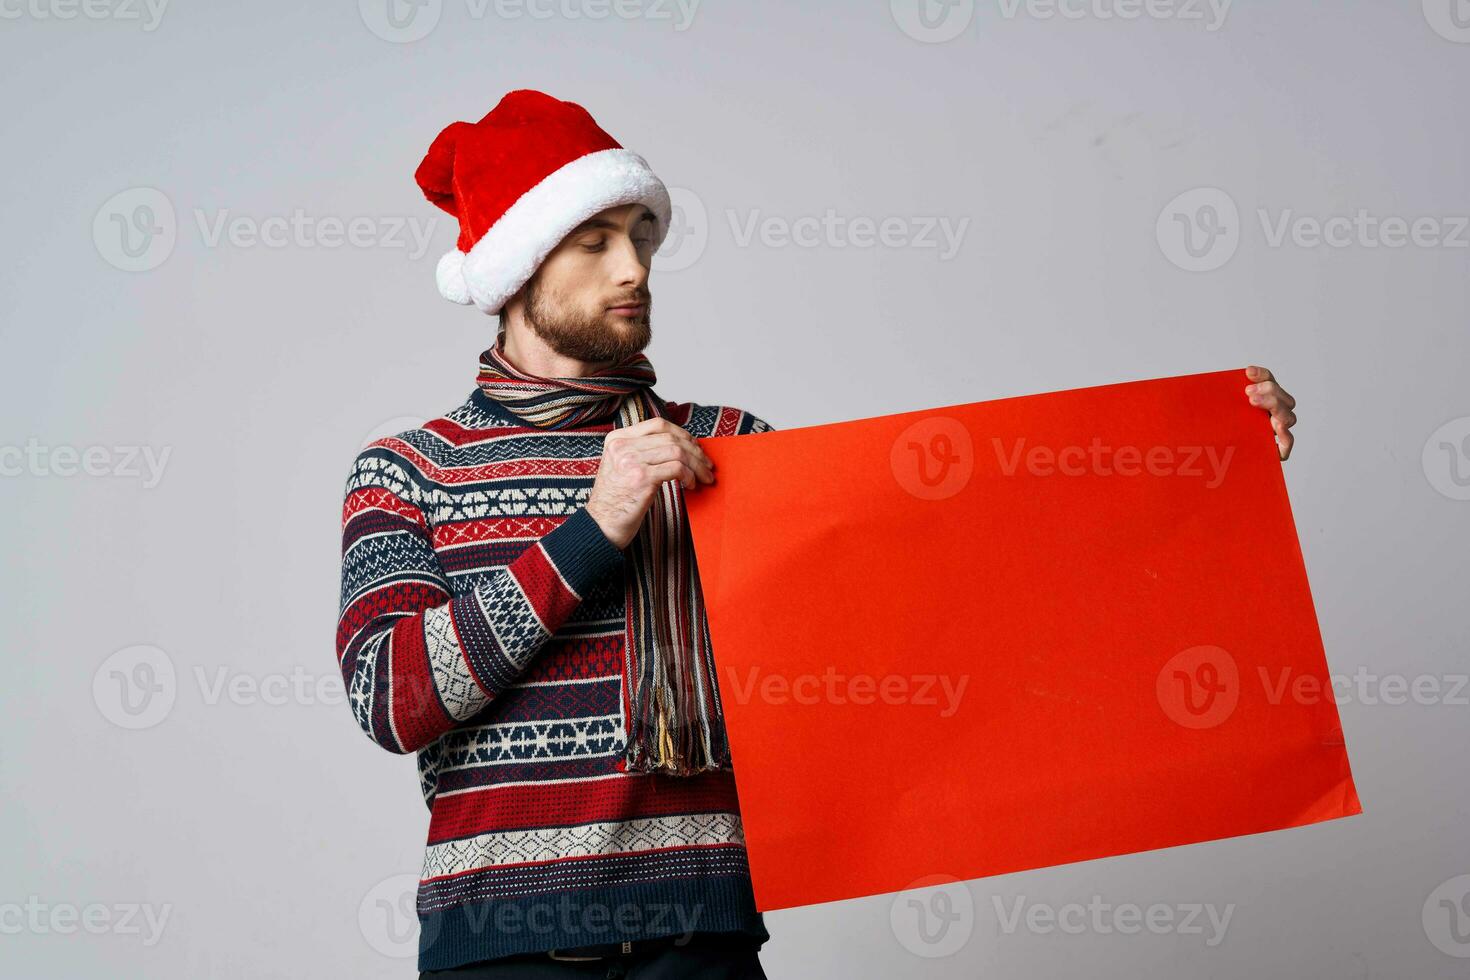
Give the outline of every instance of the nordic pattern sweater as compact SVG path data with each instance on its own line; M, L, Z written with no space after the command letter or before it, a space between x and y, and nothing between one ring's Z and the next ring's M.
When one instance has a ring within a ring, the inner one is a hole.
M763 943L769 936L754 903L733 777L726 771L685 778L622 772L616 766L623 754L624 558L584 508L612 421L562 431L529 427L476 387L460 406L411 430L377 440L358 453L345 486L337 657L356 722L372 741L392 753L416 753L420 789L431 814L416 903L420 928L418 969L440 969L511 954L701 931L744 932ZM667 416L697 438L769 431L770 424L738 408L667 402Z

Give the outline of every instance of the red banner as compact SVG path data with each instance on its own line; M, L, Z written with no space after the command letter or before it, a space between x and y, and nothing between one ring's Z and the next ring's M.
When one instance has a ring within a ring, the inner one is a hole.
M717 467L718 483L686 495L705 595L758 906L770 910L899 890L926 875L966 879L1297 826L1360 812L1269 416L1246 400L1243 369L959 405L761 434L700 440Z

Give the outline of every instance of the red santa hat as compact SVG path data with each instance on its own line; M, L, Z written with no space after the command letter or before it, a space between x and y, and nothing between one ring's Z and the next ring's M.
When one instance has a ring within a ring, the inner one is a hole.
M460 232L456 248L442 256L435 271L440 294L458 304L472 303L489 315L497 312L535 272L542 261L572 229L604 208L641 202L655 214L654 250L662 244L672 218L668 191L641 156L625 148L599 127L584 107L531 89L510 91L477 123L453 122L437 134L414 175L427 199L459 220Z

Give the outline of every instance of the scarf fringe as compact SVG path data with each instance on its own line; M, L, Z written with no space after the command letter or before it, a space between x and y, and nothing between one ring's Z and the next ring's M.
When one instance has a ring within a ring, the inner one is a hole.
M634 641L624 644L630 681L626 765L632 771L684 776L729 768L730 760L720 704L714 683L715 669L704 604L685 509L683 486L676 480L662 484L631 547L637 552L627 603L627 636ZM635 424L654 406L635 396L626 400L620 412L620 424ZM663 589L650 587L652 583L664 583Z

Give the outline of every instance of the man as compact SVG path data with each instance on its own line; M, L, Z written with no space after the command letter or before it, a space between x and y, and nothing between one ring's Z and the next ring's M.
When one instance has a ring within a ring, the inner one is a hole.
M654 371L642 352L651 338L649 268L671 218L667 191L643 159L614 142L580 106L521 89L510 93L477 124L453 123L437 136L415 175L427 198L459 218L462 235L436 270L442 295L501 317L497 342L481 355L477 384L463 404L422 426L373 443L357 456L346 486L338 657L357 722L374 742L394 753L414 752L431 818L418 899L420 976L503 976L764 977L757 951L769 936L754 901L682 497L716 477L696 438L769 432L769 423L739 408L662 401L653 393ZM1283 460L1290 453L1294 402L1263 369L1252 368L1251 400L1270 411Z
M431 818L417 901L422 975L514 976L763 977L757 950L769 936L754 903L728 751L713 712L708 640L681 497L716 478L696 438L767 432L767 422L736 407L666 402L654 395L655 374L643 351L651 337L649 266L672 218L666 189L641 158L617 145L581 107L533 91L514 91L477 124L454 123L438 136L415 174L427 197L460 219L461 241L437 268L443 295L500 316L499 337L481 356L477 384L462 405L418 428L376 441L357 455L345 490L338 657L357 721L372 740L393 753L414 752Z

